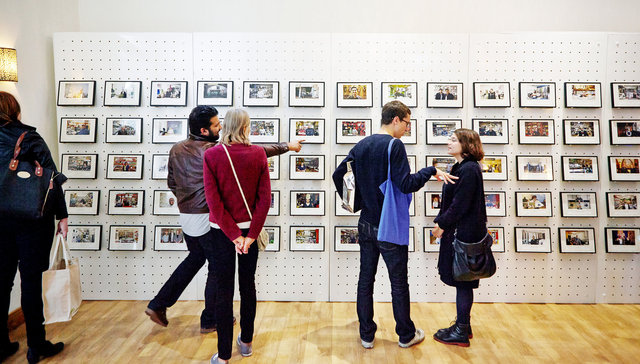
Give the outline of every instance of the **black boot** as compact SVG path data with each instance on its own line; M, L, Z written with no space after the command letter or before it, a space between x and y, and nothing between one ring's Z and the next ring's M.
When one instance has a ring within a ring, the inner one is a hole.
M448 334L454 327L456 325L456 321L452 321L451 324L453 326L451 326L447 328L439 329L437 332L437 334L442 335L448 335ZM469 325L469 339L472 339L473 337L472 329L470 323Z
M29 364L33 364L39 362L41 358L51 357L61 352L64 347L64 343L60 342L53 344L49 341L45 341L43 345L37 347L29 347L27 354L27 359Z
M434 339L439 342L450 345L456 345L466 347L470 346L469 340L470 324L456 323L449 328L440 330L433 335Z
M9 342L3 346L0 350L0 363L17 352L19 348L19 343L17 342Z

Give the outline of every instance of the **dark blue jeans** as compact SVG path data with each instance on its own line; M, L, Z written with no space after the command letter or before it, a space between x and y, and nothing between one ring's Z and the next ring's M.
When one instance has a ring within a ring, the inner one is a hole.
M213 229L206 234L195 238L184 233L184 237L189 253L184 260L176 269L154 298L147 306L154 310L161 310L174 305L187 286L202 267L207 259L208 263L208 274L205 289L205 308L201 315L201 328L211 328L215 326L216 322L216 315L215 311L216 299L216 281L212 263L213 245Z
M382 256L388 270L391 287L393 313L396 324L395 330L401 343L406 343L414 339L416 328L410 317L410 298L408 280L408 246L403 246L377 240L377 228L361 220L358 225L360 252L360 268L357 293L357 310L360 326L360 338L369 342L373 341L377 327L373 319L374 314L373 305L373 292L376 272L380 255Z

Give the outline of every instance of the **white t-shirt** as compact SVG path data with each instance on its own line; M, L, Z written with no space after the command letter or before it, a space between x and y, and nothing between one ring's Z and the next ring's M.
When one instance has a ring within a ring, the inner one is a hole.
M190 214L180 213L180 224L182 227L183 233L192 237L198 237L204 235L210 231L209 213L197 214Z

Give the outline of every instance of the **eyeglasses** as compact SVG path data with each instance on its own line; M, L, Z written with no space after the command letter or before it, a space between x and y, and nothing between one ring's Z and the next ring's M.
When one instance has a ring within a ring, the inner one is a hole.
M409 126L411 125L411 119L407 120L403 119L401 119L401 121L406 123L408 127Z

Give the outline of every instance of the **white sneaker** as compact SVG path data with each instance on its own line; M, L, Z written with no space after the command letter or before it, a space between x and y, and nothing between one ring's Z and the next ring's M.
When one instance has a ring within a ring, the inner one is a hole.
M366 340L361 339L361 345L366 349L372 349L374 346L374 340L373 340L370 342L364 341Z
M421 342L425 339L425 335L423 330L421 329L417 329L415 335L413 339L407 343L403 343L399 341L398 344L401 348L408 348Z

